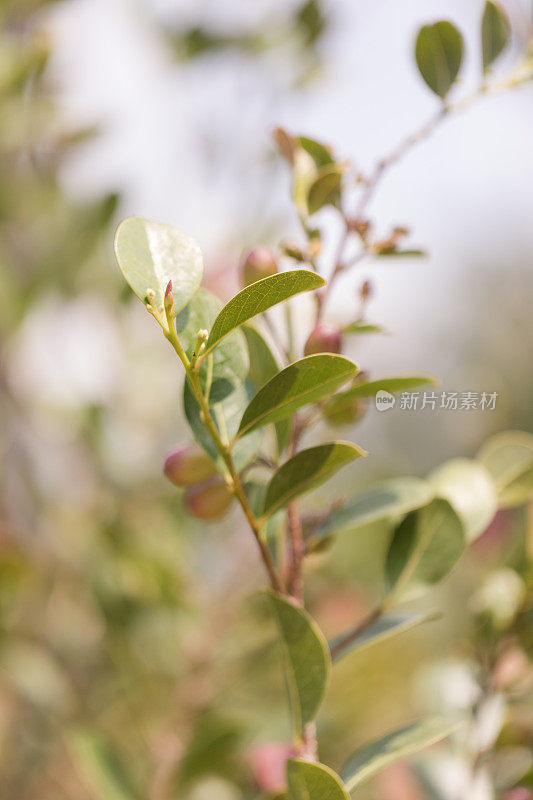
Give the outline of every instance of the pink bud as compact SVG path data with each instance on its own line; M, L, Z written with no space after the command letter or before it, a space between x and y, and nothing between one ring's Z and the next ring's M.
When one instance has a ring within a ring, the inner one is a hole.
M233 496L224 480L218 474L187 488L185 494L184 501L186 509L190 515L206 520L216 519L222 516L227 511L233 500Z
M270 276L276 274L278 270L276 261L271 250L263 246L258 246L247 253L242 263L241 272L241 284L245 287L259 280Z
M185 487L199 482L215 474L216 469L212 461L200 447L194 444L189 444L176 448L167 456L164 466L164 472L168 479L176 486Z
M172 280L169 280L165 292L165 298L169 296L169 295L172 291Z
M315 327L307 339L304 350L305 355L310 355L318 353L339 353L342 348L342 335L338 327L328 322L319 322Z
M286 760L295 755L295 751L291 743L275 742L262 744L250 749L248 759L256 782L260 790L264 792L278 792L284 789L286 782Z

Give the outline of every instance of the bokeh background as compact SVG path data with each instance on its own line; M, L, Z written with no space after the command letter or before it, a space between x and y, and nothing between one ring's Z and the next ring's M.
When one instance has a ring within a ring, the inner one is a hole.
M238 261L244 247L298 237L285 166L275 153L271 133L276 124L327 142L364 172L436 111L436 100L417 74L412 45L419 25L438 18L453 19L465 36L467 56L458 92L466 94L478 84L480 0L316 0L232 0L223 4L199 0L69 0L48 3L21 0L0 3L0 381L2 493L0 499L0 795L8 799L129 800L129 794L99 796L79 759L79 730L107 744L147 799L239 800L259 789L254 757L265 742L284 742L290 734L279 663L268 616L251 595L262 577L239 514L208 528L184 517L179 492L165 483L160 469L167 449L187 437L180 410L180 373L170 351L142 307L127 294L112 257L113 228L121 218L133 212L174 224L196 237L205 255L207 284L224 299L238 286ZM329 312L332 319L351 320L361 280L373 282L369 313L390 335L364 338L348 354L371 372L428 371L439 375L443 391L498 392L495 411L379 413L371 407L356 430L346 432L372 454L350 474L347 492L397 474L421 475L450 456L474 454L488 434L511 427L532 430L533 170L533 85L480 101L447 121L387 173L370 210L384 236L395 223L411 227L411 241L428 252L425 258L379 259L339 283ZM423 601L443 609L443 618L372 655L343 663L322 717L323 760L337 767L356 744L427 710L472 704L476 694L476 668L465 610L492 567L517 560L526 520L519 514L499 520L443 586ZM377 528L342 540L311 564L310 601L326 632L334 634L369 609L381 586L381 559L387 533ZM531 39L531 6L526 0L507 0L515 39L496 69L504 73ZM363 790L361 796L399 800L426 796L401 767ZM461 766L444 752L437 767L461 780ZM333 242L338 221L326 210L323 222Z

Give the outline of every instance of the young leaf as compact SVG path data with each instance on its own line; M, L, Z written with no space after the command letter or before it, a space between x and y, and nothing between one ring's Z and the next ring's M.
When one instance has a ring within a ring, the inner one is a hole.
M268 596L272 604L280 632L288 668L288 680L292 711L296 730L300 735L305 725L315 719L324 697L331 666L327 642L316 624L306 611L273 592L269 592Z
M274 473L267 487L263 515L268 517L297 497L309 491L327 480L345 465L359 456L363 456L367 453L355 445L347 442L336 442L308 448L299 452L287 461Z
M145 303L149 301L154 308L156 316L161 325L166 328L166 318L160 308L163 304L166 287L171 280L176 311L181 310L190 300L200 285L203 272L203 261L201 251L193 239L171 226L138 217L129 217L121 222L117 229L114 243L115 255L119 266L126 280L136 295ZM151 300L146 296L149 289L155 293Z
M220 433L224 438L233 436L237 428L242 413L242 409L253 394L254 390L250 383L247 381L222 401L212 406L211 410ZM220 470L224 473L225 469L224 462L200 416L200 408L186 379L184 384L183 401L185 415L194 436L198 443L202 446L215 462ZM236 468L240 470L249 463L258 451L263 433L260 429L251 435L237 441L233 448L232 455Z
M92 795L103 800L137 800L139 794L134 790L121 762L112 748L100 738L88 731L82 730L73 732L69 738L69 748L75 763L79 770L81 779L90 787Z
M432 490L428 483L415 477L404 477L385 481L347 500L343 506L333 510L326 520L314 531L313 535L322 538L347 530L353 531L363 526L377 521L394 517L399 517L413 510L428 504L433 496Z
M509 41L511 32L510 23L506 11L499 2L493 2L493 0L489 0L485 3L482 21L482 49L483 71L485 72L498 57L506 47Z
M279 366L267 343L261 333L253 325L245 324L242 329L248 345L250 368L249 377L257 391L279 372ZM275 423L277 446L279 456L283 452L289 441L291 425L288 418Z
M466 545L465 533L461 520L448 501L441 499L436 499L428 505L407 515L394 532L386 558L386 575L388 588L396 594L414 593L420 589L435 584L447 575L460 557Z
M363 333L385 333L384 329L380 326L375 324L368 323L363 321L356 321L347 325L342 328L343 333L352 333L356 334Z
M219 402L229 395L245 381L248 371L248 355L246 343L242 331L234 330L227 337L203 362L200 368L200 380L211 404ZM175 324L177 333L181 343L189 358L191 357L196 343L198 331L202 329L209 330L222 305L216 297L205 289L200 288L187 305L176 317Z
M242 436L257 428L289 416L299 408L309 403L317 401L336 389L356 374L357 366L344 357L331 354L319 354L306 357L290 365L273 377L253 398L244 413L239 427L238 436Z
M345 656L354 651L360 651L410 630L423 623L436 619L438 615L434 612L416 613L407 613L397 612L383 614L358 634L354 635L352 631L347 631L334 638L330 643L330 650L332 657L332 662L335 663Z
M505 507L511 507L524 504L533 497L533 435L519 431L506 431L491 437L481 449L477 458L486 468L490 474L497 490L499 505Z
M318 211L326 205L336 205L340 198L341 181L344 170L341 165L333 164L321 168L318 172L316 177L309 186L307 197L308 214L312 215Z
M274 274L255 282L244 288L223 307L214 322L206 345L205 354L210 351L230 332L258 314L283 301L299 293L316 289L324 285L326 281L316 273L309 270L298 269Z
M461 65L463 54L463 42L462 35L456 27L448 21L439 21L432 25L423 26L420 30L417 38L415 51L417 66L426 84L440 97L444 99L457 77Z
M421 374L417 375L409 375L387 376L370 380L355 380L350 388L336 395L332 400L340 402L345 400L375 396L380 391L386 391L392 393L404 391L419 387L424 385L437 383L437 379L430 375Z
M300 147L310 155L314 162L317 168L333 164L334 160L333 154L328 146L315 140L305 136L298 136L296 140Z
M467 541L471 542L485 530L493 518L497 510L498 504L495 486L488 471L478 462L468 459L454 459L444 464L435 470L429 475L428 480L434 489L436 495L445 499L450 503L462 521Z
M289 800L350 800L349 796L339 777L328 767L322 764L315 763L300 759L293 758L287 761L287 773L288 795Z
M463 725L463 721L452 721L439 718L428 718L399 728L357 750L347 761L341 773L346 784L347 789L351 792L358 786L376 775L387 767L449 736L456 731Z

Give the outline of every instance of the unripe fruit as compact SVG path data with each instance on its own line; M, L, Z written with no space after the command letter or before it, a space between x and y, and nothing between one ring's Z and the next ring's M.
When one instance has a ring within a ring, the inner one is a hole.
M165 461L164 468L164 472L167 478L175 485L181 487L186 487L202 481L216 473L216 468L212 461L200 447L194 444L189 444L177 448L168 455Z
M328 322L319 322L315 327L309 336L305 344L304 352L306 356L319 353L339 353L342 348L342 334L338 327Z
M276 261L271 250L264 246L259 246L249 251L243 261L241 269L241 284L245 287L259 280L276 274L278 270Z
M200 519L209 520L216 519L222 516L227 511L233 500L233 496L224 480L218 474L187 488L184 497L185 508L189 514Z

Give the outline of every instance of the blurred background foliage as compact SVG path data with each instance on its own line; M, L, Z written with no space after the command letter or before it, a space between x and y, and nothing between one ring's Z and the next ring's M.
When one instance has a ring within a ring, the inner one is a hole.
M99 183L90 179L109 120L79 114L59 79L62 23L87 14L87 5L73 0L44 3L17 0L0 4L0 323L1 493L0 540L0 794L11 800L129 800L133 797L236 800L255 796L260 787L261 742L284 742L291 736L273 627L265 608L251 595L262 577L237 513L212 529L184 518L178 493L164 482L160 471L165 451L183 435L176 367L154 328L124 291L111 257L112 230L118 218L131 209L148 214L137 189L103 161ZM138 4L144 25L153 31L164 60L200 99L197 113L186 118L191 134L179 146L184 161L191 141L202 180L189 203L179 174L172 174L173 194L162 192L169 218L198 235L207 252L209 286L225 297L236 282L238 252L244 243L269 240L294 231L286 222L286 184L255 107L270 97L269 115L291 108L310 125L321 119L323 93L335 94L335 82L324 81L337 48L351 47L341 26L346 3L312 1L259 4L253 14L238 3L212 15L208 4L187 4L181 14L164 3ZM397 264L375 282L386 293L377 322L401 328L398 344L359 345L353 355L362 366L391 363L396 370L419 367L443 374L447 389L499 391L501 401L495 414L427 412L408 416L368 414L356 436L375 458L359 470L361 484L406 471L421 474L450 455L472 454L487 434L504 427L532 428L531 236L523 234L532 210L529 178L527 215L520 205L520 187L503 200L515 209L496 230L490 213L485 221L492 244L468 237L468 223L444 257L455 260L453 281L429 344L422 347L420 327L401 327L404 318L426 325L442 287L438 267ZM501 624L478 595L494 571L520 576L533 523L524 512L504 512L443 585L424 604L442 610L442 618L374 651L345 661L322 715L323 760L336 766L359 743L428 709L472 707L482 692L487 658L500 640ZM325 632L332 635L368 612L381 584L380 566L389 531L376 524L362 535L341 537L330 552L313 557L310 602ZM402 800L437 797L415 763L414 772L401 765L361 790L360 797ZM504 745L527 753L533 733L532 715L509 713L500 735ZM202 105L202 87L219 67L226 70L221 91L224 102L233 94L233 107ZM456 233L445 218L452 199L433 199L441 233L431 241L436 250ZM517 643L513 687L531 679L519 656L531 646L531 634ZM434 774L463 768L447 751L434 754ZM261 93L238 96L239 74L248 68ZM417 221L418 208L409 189L399 222ZM450 148L462 165L474 156L452 132ZM428 310L418 313L420 297L409 288L422 270ZM230 218L217 221L209 192L228 204ZM521 38L526 38L526 11L509 2ZM528 88L512 101L515 121L532 96ZM384 199L385 211L398 200L397 187ZM342 135L343 113L328 123ZM360 64L364 82L372 83L372 69ZM443 15L454 6L443 2L431 11ZM508 155L505 148L489 157L501 164ZM533 787L533 775L526 762L524 781ZM229 197L228 185L241 185L237 198ZM392 82L384 101L394 107ZM420 236L433 234L422 218ZM86 153L86 185L79 178ZM111 148L121 148L120 136L111 137ZM429 152L429 170L440 156ZM156 135L145 146L158 150ZM364 14L357 21L372 29ZM399 115L397 140L405 120Z

